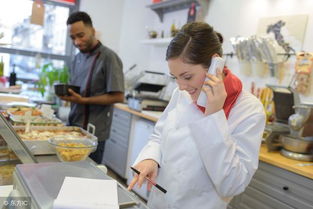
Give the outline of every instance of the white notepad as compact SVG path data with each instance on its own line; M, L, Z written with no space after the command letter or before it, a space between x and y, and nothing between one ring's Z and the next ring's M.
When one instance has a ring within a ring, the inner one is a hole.
M63 184L56 199L55 200L53 205L53 209L118 209L119 207L118 203L117 184L116 180L110 180L92 179L72 177L65 177Z

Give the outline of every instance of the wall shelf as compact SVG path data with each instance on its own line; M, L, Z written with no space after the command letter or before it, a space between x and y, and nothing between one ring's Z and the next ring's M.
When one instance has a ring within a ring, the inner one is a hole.
M172 39L172 37L168 38L164 38L156 39L152 39L142 40L141 43L144 44L148 45L163 46L167 46L170 42Z
M188 8L193 2L196 3L196 6L200 6L199 5L198 1L194 0L168 0L157 3L156 3L146 6L156 12L159 17L161 22L163 22L163 17L164 13L172 12L173 11L180 10Z

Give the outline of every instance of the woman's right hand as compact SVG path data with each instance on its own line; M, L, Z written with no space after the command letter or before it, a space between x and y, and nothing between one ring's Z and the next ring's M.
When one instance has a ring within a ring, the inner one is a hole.
M137 184L140 189L145 180L145 177L151 179L154 183L158 172L158 163L155 161L151 159L146 159L148 160L144 160L135 165L134 168L138 170L140 173L139 175L137 174L134 175L134 177L130 183L128 187L128 190L130 190ZM150 192L152 185L153 184L148 181L147 188Z
M209 115L214 113L222 109L226 99L227 95L223 80L224 78L223 72L221 69L217 69L217 71L216 75L213 75L208 73L207 76L208 80L205 81L205 85L203 85L203 90L207 95L207 100L205 112L205 115Z

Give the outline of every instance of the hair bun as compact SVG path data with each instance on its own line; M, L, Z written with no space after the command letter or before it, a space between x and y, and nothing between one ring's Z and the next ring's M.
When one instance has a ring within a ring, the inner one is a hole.
M215 31L216 34L218 38L220 43L222 44L224 39L221 33Z

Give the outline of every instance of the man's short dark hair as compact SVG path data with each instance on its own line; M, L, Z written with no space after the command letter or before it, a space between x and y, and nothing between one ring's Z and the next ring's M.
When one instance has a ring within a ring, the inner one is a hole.
M92 21L89 15L85 12L77 11L79 12L75 12L71 14L70 15L67 20L67 25L73 24L73 23L81 21L86 25L93 27Z

